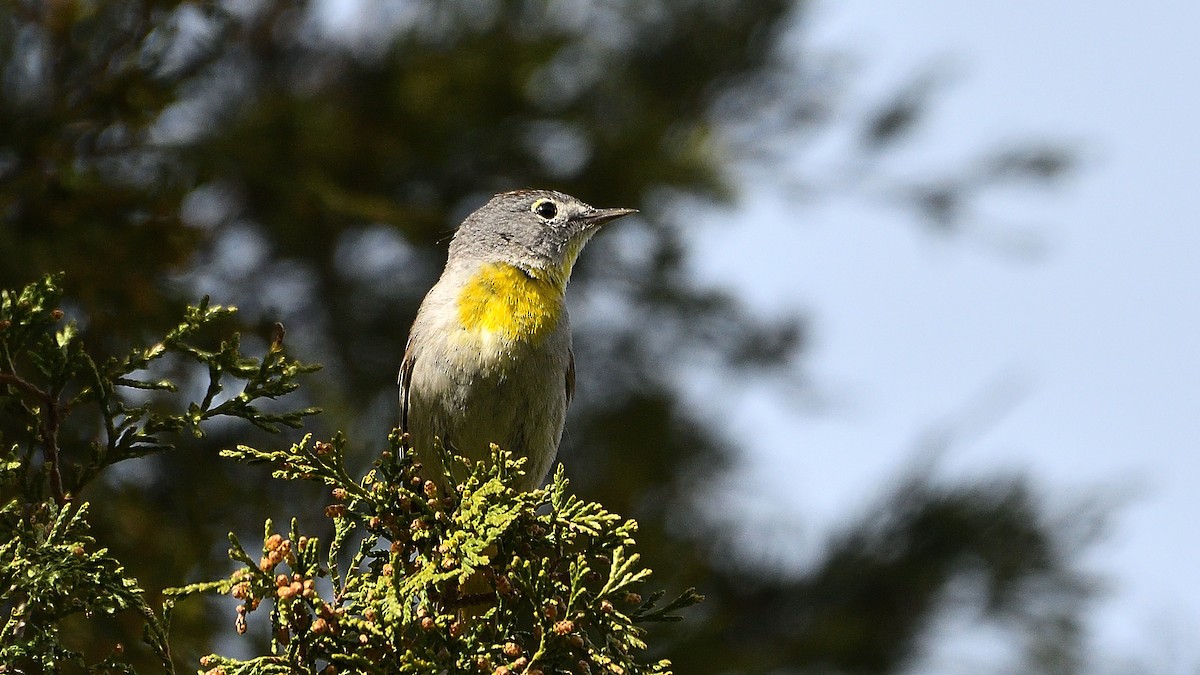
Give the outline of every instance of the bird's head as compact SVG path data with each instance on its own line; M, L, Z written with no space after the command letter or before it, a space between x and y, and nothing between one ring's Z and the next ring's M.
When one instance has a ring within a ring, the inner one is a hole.
M512 264L534 274L546 274L561 286L569 279L574 264L582 248L603 223L638 212L628 208L595 208L574 197L552 190L526 189L497 194L462 223L451 245L451 258Z

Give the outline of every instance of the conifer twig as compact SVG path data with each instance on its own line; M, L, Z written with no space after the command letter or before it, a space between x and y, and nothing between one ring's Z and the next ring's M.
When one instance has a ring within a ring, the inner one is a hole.
M60 411L61 403L55 397L15 374L0 372L0 383L10 385L26 397L34 400L45 409L45 414L39 430L43 443L43 455L45 459L51 493L59 507L64 505L68 500L63 486L57 437L61 418Z

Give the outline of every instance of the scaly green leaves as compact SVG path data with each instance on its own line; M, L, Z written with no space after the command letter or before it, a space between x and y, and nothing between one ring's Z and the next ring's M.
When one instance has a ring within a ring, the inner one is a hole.
M652 610L661 593L644 603L639 591L651 573L631 550L636 524L571 494L561 468L547 488L524 492L512 488L525 461L494 447L492 460L469 467L462 458L447 455L446 466L432 469L418 464L404 437L393 431L388 449L362 480L353 480L343 466L346 439L339 435L326 444L307 438L285 450L264 451L242 445L224 455L241 461L274 463L278 479L319 481L332 488L333 503L326 507L326 515L334 520L335 536L319 562L317 540L298 533L295 522L287 540L267 523L261 559L255 560L232 538L231 558L243 565L230 578L168 591L177 597L203 592L229 593L241 600L235 626L244 633L247 616L265 604L271 607L272 654L244 661L210 654L202 664L226 673L312 672L328 665L355 672L398 674L438 672L569 672L670 673L669 662L645 660L642 622L670 620L670 613L701 600L691 589L659 611ZM444 494L429 473L467 476L451 494ZM327 576L333 582L326 594L317 581Z
M133 672L118 649L92 662L63 645L61 620L134 611L144 619L145 640L168 673L173 671L167 624L176 599L202 593L228 594L240 600L233 627L243 634L254 611L269 609L271 653L247 661L212 655L201 661L211 672L252 674L310 672L332 665L344 671L397 674L439 671L666 673L670 663L646 659L641 622L661 620L700 598L690 591L658 611L638 593L650 574L633 551L637 524L571 494L561 467L548 487L527 492L514 489L525 461L494 446L491 461L473 464L440 448L441 467L421 467L402 433L392 432L388 448L367 474L357 479L345 467L347 439L339 433L326 443L307 436L286 449L266 451L242 444L221 454L237 461L273 464L276 479L318 481L332 490L324 515L334 522L329 545L301 533L297 519L284 535L267 520L260 552L252 554L231 533L229 555L239 566L229 577L168 590L161 618L149 607L137 582L88 534L87 505L75 497L100 471L120 461L172 448L181 435L203 436L206 421L232 416L269 431L298 426L314 409L271 411L262 404L295 391L298 377L316 369L286 357L279 326L263 358L245 356L236 335L207 347L204 329L234 311L202 300L159 342L98 366L85 349L84 335L56 308L62 296L55 276L16 292L0 294L0 406L21 422L0 447L0 605L9 617L0 628L0 662L28 670L55 671L69 665L99 673ZM85 448L60 448L58 431L69 415L93 414L98 438ZM170 375L190 370L208 376L202 399L180 407L169 404L181 389Z
M43 672L56 672L66 665L85 666L83 655L66 648L61 641L60 620L72 615L112 614L132 609L140 612L146 617L148 633L161 638L165 646L166 627L146 604L137 582L126 575L122 565L90 536L87 521L87 504L59 506L53 503L40 504L28 511L14 500L0 506L0 560L6 561L0 568L0 605L6 609L7 619L0 629L0 662L30 669L35 665Z
M172 448L181 431L203 436L202 424L218 416L237 417L266 430L298 425L316 409L269 411L260 406L262 399L275 399L296 390L298 377L317 368L287 358L282 347L282 327L278 327L267 354L261 359L242 355L236 334L213 349L203 347L202 332L215 321L233 313L235 309L211 305L207 299L187 309L183 320L159 342L99 366L85 348L84 335L59 307L62 302L61 275L51 275L18 291L0 291L0 409L6 421L0 452L0 607L7 619L0 629L0 664L14 664L22 672L56 672L69 665L99 673L132 672L115 644L112 653L90 664L82 654L63 646L61 621L72 616L95 617L134 610L144 619L144 638L167 672L173 672L167 630L171 604L165 606L161 620L147 604L139 584L88 534L88 504L77 496L101 471L121 461ZM171 409L168 398L180 388L163 374L166 359L175 359L175 372L206 371L208 380L204 400ZM82 418L97 431L91 443L62 442L62 430L69 417ZM239 393L222 397L223 392L235 386Z

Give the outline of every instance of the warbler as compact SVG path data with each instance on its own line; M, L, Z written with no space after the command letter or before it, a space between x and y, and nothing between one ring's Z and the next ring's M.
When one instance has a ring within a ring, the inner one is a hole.
M399 375L401 429L407 432L419 461L427 467L442 467L433 447L435 437L450 451L476 462L490 460L492 443L527 458L524 477L515 487L526 490L540 486L556 456L576 381L570 324L564 294L579 253L603 223L637 212L628 208L596 208L558 191L526 189L497 194L462 222L451 241L444 272L422 301L411 329ZM426 476L442 484L440 470L425 468Z

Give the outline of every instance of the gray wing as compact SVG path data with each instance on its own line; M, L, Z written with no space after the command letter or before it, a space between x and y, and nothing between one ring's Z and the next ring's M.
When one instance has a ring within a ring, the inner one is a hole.
M400 430L407 433L409 425L409 413L412 375L415 362L415 356L412 335L409 336L404 356L398 377L400 413Z
M576 378L575 363L573 350L568 348L568 365L565 378L566 398L568 408L575 394Z

